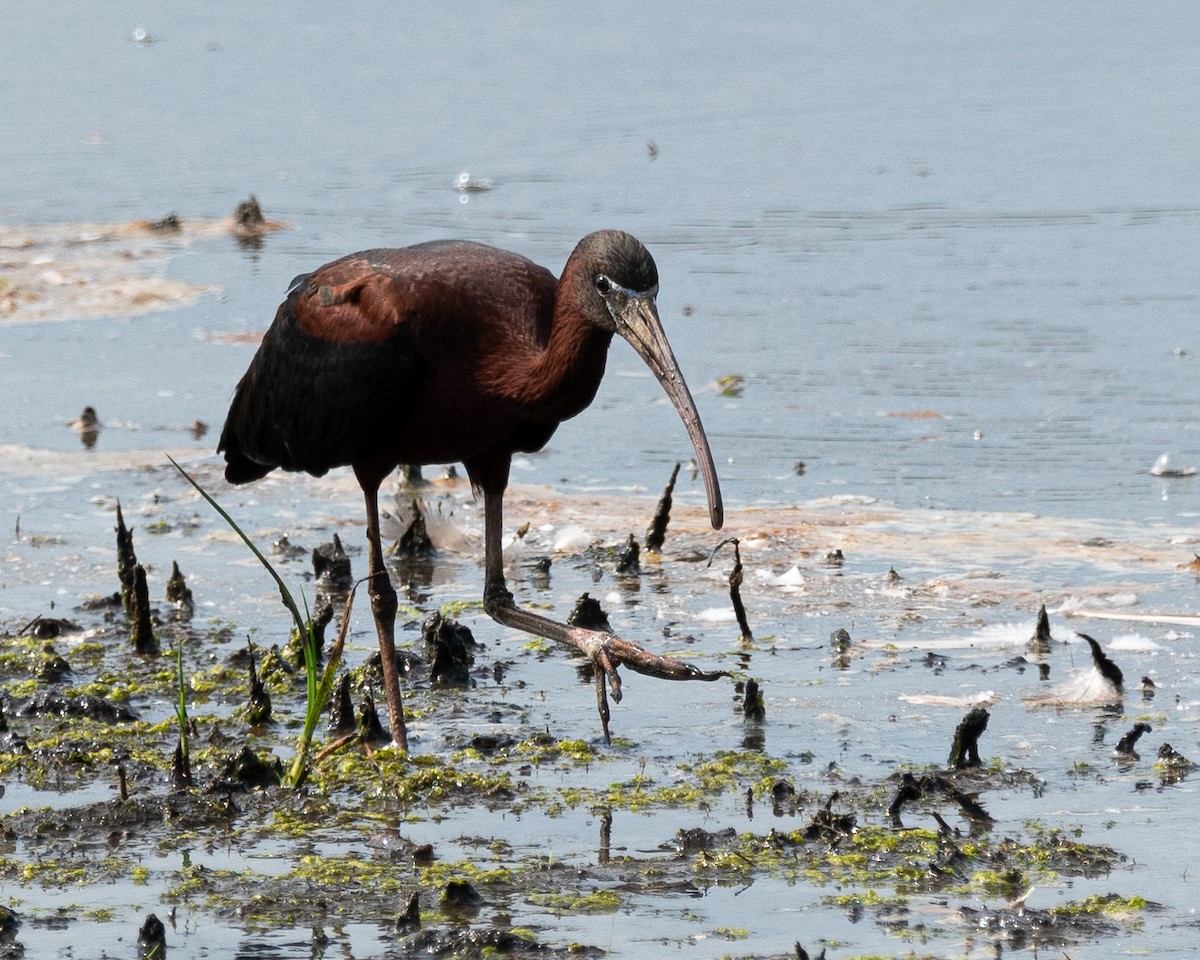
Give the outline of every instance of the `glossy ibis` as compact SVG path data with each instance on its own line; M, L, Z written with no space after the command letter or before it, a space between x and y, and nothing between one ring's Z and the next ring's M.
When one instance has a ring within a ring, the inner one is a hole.
M379 530L378 489L399 464L462 463L485 504L485 610L501 624L574 646L595 666L597 704L607 740L609 736L606 682L620 701L619 665L668 679L714 679L723 673L701 671L680 661L655 655L612 634L571 627L517 607L505 584L501 546L502 502L514 453L541 450L561 422L581 412L593 400L604 371L608 346L615 332L631 343L664 387L690 435L704 479L713 528L723 525L723 508L714 465L697 411L660 323L656 305L657 265L641 242L624 232L600 231L581 239L559 277L519 255L471 242L431 242L401 249L374 249L344 257L296 278L236 391L217 450L225 454L227 480L236 484L257 480L276 468L322 475L336 466L351 465L365 496L369 550L369 593L380 645L390 721L395 744L407 748L393 637L397 597L385 568Z

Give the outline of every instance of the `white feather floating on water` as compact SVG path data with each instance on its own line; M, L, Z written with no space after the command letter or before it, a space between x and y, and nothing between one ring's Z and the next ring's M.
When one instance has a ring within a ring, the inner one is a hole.
M1047 691L1026 696L1023 701L1030 707L1083 706L1098 706L1120 704L1123 698L1121 693L1094 665L1063 683L1058 685Z
M799 570L798 566L795 565L781 575L767 575L767 580L771 585L789 588L796 588L803 587L806 582L804 577Z
M1170 477L1188 477L1197 474L1197 468L1183 456L1172 452L1165 452L1159 456L1148 472L1153 476Z
M1102 706L1119 705L1123 703L1123 682L1122 671L1104 652L1097 641L1085 634L1078 634L1090 647L1093 664L1090 668L1045 692L1027 696L1024 701L1028 707L1055 706Z
M552 546L553 552L568 553L573 553L581 551L591 545L595 538L583 526L573 525L565 526L555 534Z

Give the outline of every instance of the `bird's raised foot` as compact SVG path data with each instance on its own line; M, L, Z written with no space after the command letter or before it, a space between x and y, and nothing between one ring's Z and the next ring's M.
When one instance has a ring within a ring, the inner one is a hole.
M610 711L608 703L608 692L618 704L622 698L622 683L616 667L624 665L639 673L661 679L684 681L692 680L711 681L732 675L727 671L704 671L682 660L653 653L614 634L575 629L570 632L579 636L571 641L592 661L595 677L597 706L606 743L611 744L609 725Z
M653 653L612 633L569 626L516 606L502 581L498 579L485 589L485 610L499 623L573 647L590 661L594 671L597 705L606 743L612 743L609 728L609 694L618 703L622 697L622 684L617 668L623 665L639 673L661 679L713 681L731 675L726 671L704 671L682 660Z

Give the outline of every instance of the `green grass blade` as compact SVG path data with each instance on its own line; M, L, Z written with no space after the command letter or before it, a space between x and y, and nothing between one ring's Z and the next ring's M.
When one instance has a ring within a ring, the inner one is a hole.
M330 654L324 672L319 674L318 652L306 598L301 591L305 611L303 615L283 580L270 562L232 517L215 499L170 456L166 455L168 460L241 539L272 577L277 585L282 601L292 615L301 639L305 661L307 705L304 725L292 765L283 778L282 785L293 788L299 786L307 775L309 750L316 726L332 692L336 672L345 638L353 592L348 597L344 619L338 640ZM182 685L182 653L180 652L180 676ZM181 685L181 708L183 695Z
M306 633L306 622L300 613L297 605L283 580L266 557L224 508L168 454L167 458L171 463L188 482L218 513L241 539L265 568L277 584L283 603L292 614L302 638Z

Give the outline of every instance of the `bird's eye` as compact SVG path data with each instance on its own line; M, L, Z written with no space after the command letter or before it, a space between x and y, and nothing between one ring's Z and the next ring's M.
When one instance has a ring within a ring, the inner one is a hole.
M612 291L612 283L604 274L598 274L594 279L594 285L598 292L603 296L607 296Z

